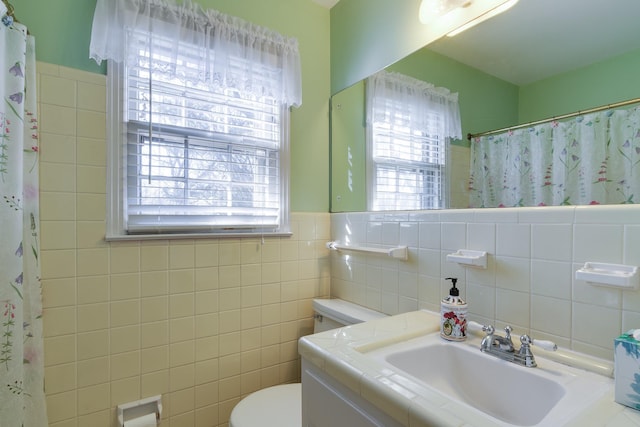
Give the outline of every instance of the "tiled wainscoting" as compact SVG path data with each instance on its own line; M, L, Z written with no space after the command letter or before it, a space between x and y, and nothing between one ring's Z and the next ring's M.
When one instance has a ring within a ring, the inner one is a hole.
M293 237L254 239L209 239L105 243L105 76L39 63L38 69L41 157L41 229L45 348L45 379L49 419L51 427L115 427L115 405L162 393L164 406L163 427L206 427L226 425L230 411L242 396L265 386L300 380L297 338L312 331L312 297L329 295L329 258L325 244L329 237L329 213L293 213L292 218Z
M640 291L631 291L595 286L574 278L576 270L587 261L640 266L640 206L615 206L556 207L441 211L385 214L367 213L331 214L331 235L334 240L344 243L390 246L408 245L410 253L408 261L398 261L385 256L342 252L332 254L331 271L331 294L391 314L423 308L439 311L439 301L448 294L449 283L444 277L457 277L461 295L468 301L471 320L493 324L498 328L510 323L517 335L530 331L533 338L554 340L560 346L604 358L613 359L613 339L622 331L640 327ZM488 269L461 266L447 261L445 256L460 249L488 251Z

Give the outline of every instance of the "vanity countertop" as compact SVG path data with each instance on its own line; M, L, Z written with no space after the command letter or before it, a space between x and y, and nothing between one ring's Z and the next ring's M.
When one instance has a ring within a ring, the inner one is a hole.
M421 310L401 314L303 337L299 342L299 352L302 357L406 426L418 427L435 425L457 427L482 427L494 425L488 421L479 421L477 413L462 405L452 409L452 403L437 392L415 383L367 357L364 352L439 331L439 313ZM572 419L566 426L571 427L586 426L613 427L640 426L640 412L616 403L611 389L586 411ZM612 374L611 364L605 364L594 370L599 373Z

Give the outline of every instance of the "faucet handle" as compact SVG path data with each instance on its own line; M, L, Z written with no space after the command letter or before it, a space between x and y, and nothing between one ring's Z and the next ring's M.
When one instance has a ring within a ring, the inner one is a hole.
M495 328L493 326L489 325L483 325L477 322L473 321L469 321L467 325L468 330L471 331L478 332L476 331L481 331L486 333L489 335L493 334L495 332Z
M520 336L521 343L526 346L530 345L534 345L542 348L548 351L557 351L557 346L554 342L547 340L543 340L531 339L527 334Z
M535 358L531 351L530 346L533 340L527 335L525 334L520 336L521 346L518 352L519 359L524 366L529 367L536 367L537 365Z
M511 338L512 327L508 325L504 327L505 335L505 339L510 340Z

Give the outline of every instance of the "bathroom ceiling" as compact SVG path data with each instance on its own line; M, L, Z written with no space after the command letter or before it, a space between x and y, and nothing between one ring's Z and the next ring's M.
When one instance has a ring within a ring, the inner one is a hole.
M522 85L610 58L640 48L640 26L637 21L640 16L640 0L520 0L515 6L503 14L493 18L454 37L444 37L429 46L430 49L515 84Z

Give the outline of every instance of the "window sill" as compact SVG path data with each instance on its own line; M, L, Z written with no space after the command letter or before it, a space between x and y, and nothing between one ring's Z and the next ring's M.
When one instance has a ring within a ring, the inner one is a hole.
M197 239L233 238L250 238L273 237L290 237L294 234L291 232L267 232L263 233L192 233L158 234L144 234L122 235L107 235L104 240L108 242L115 241L132 241L155 240Z

